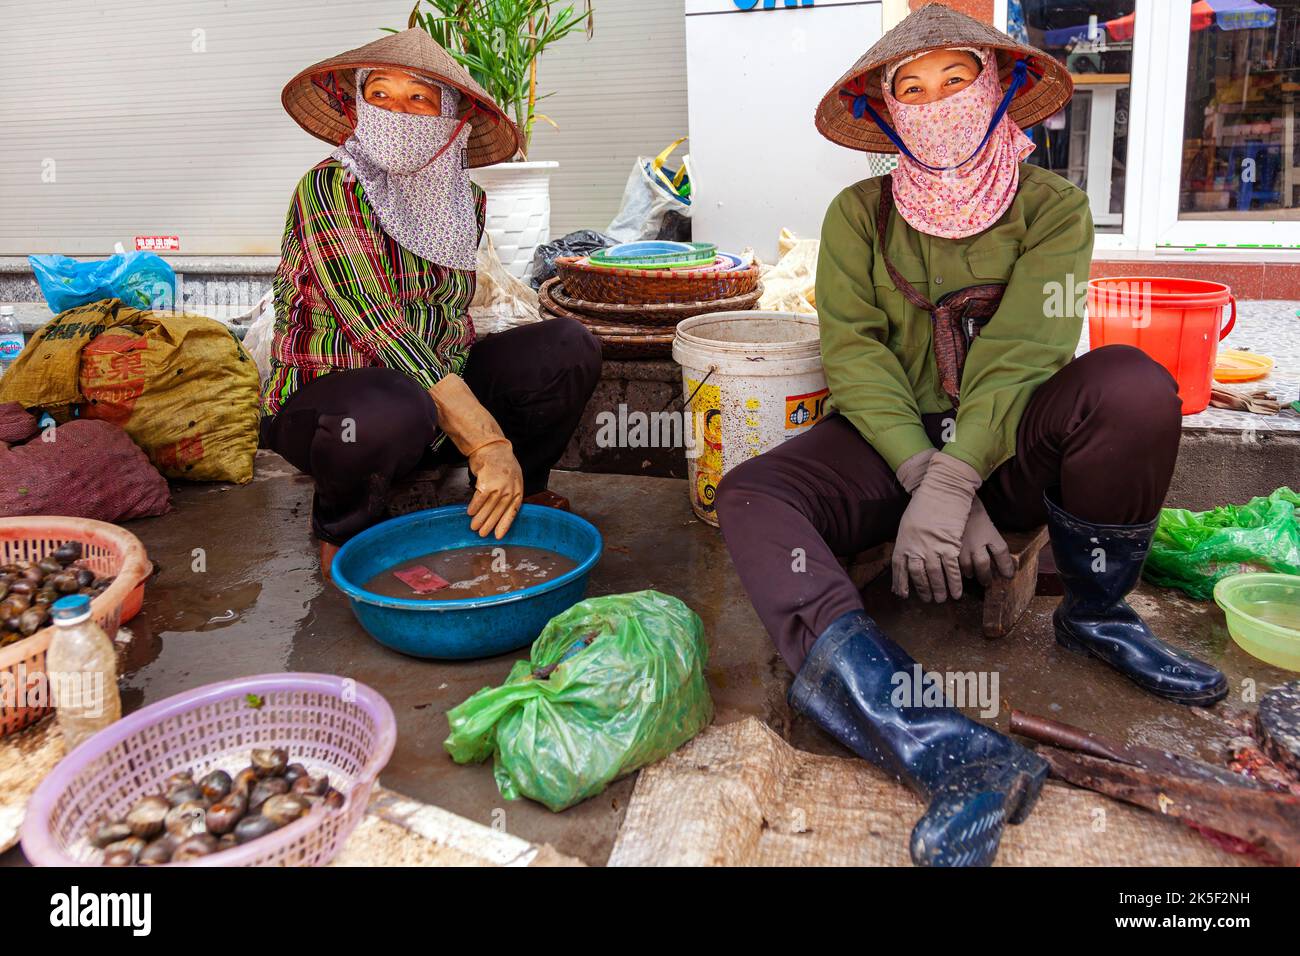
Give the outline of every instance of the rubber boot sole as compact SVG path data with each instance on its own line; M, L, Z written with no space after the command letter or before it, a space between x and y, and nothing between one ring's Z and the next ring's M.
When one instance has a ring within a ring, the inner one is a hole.
M1105 664L1145 691L1161 698L1189 706L1210 706L1225 698L1229 690L1226 677L1212 688L1200 693L1182 693L1142 680L1138 676L1120 669L1100 656L1087 644L1079 640L1066 630L1054 622L1054 629L1057 642L1063 648L1074 653L1096 659Z
M942 791L934 796L926 813L913 829L909 848L913 862L919 866L952 867L990 866L995 859L1005 825L1022 823L1034 808L1048 774L1048 764L1041 758L1028 753L1023 766L1011 768L990 768L1003 777L1003 786L980 788L977 781L955 783L949 792Z

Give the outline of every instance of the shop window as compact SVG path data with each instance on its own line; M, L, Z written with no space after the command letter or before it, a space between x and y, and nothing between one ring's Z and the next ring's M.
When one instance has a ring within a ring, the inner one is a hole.
M1038 147L1026 161L1057 173L1087 192L1096 229L1100 233L1122 232L1128 149L1128 125L1135 19L1135 0L1008 0L1008 25L1013 34L1023 22L1023 39L1063 62L1075 81L1075 95L1069 105L1028 131Z
M1193 4L1188 64L1179 203L1179 219L1300 220L1300 164L1296 152L1296 118L1300 81L1300 0L1272 0L1267 4L1250 0L1207 0Z

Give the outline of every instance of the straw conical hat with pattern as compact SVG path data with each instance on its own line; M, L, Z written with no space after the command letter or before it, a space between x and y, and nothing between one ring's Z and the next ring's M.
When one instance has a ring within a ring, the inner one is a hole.
M1013 121L1024 130L1058 112L1073 95L1073 81L1062 63L1037 48L1016 42L1005 33L942 4L933 3L916 10L883 35L823 97L814 116L818 131L834 142L853 149L877 153L896 153L897 148L867 113L856 119L852 108L854 96L864 92L876 112L887 119L888 111L881 89L883 67L890 62L914 54L956 46L993 48L997 57L999 77L1005 92L1016 60L1024 58L1031 72L1007 109Z
M300 72L283 88L282 104L295 121L311 134L335 146L341 143L353 132L356 94L355 71L360 68L401 70L430 77L457 89L462 94L459 110L461 118L467 117L471 130L468 146L468 166L479 167L511 159L522 146L518 128L462 66L421 28L410 28L322 61Z

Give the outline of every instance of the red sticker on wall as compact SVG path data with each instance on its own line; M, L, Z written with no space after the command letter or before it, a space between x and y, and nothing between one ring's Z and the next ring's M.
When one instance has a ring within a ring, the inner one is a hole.
M180 241L178 236L135 236L135 250L140 251L168 251L175 252L180 250Z

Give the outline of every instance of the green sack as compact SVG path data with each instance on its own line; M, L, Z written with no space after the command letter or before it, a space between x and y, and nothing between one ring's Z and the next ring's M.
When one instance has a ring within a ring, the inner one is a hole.
M479 762L494 754L494 779L506 800L527 796L558 812L602 791L611 781L670 754L711 722L712 705L704 675L708 651L701 619L679 600L651 589L639 592L588 599L552 619L532 646L529 661L517 661L503 686L480 690L448 713L451 732L443 745L457 763Z
M1216 582L1224 577L1241 572L1266 571L1300 575L1300 525L1297 518L1300 496L1284 486L1266 497L1258 497L1243 505L1227 505L1203 512L1193 512L1181 509L1163 509L1144 569L1144 578L1158 585L1176 587L1199 599L1210 600Z

